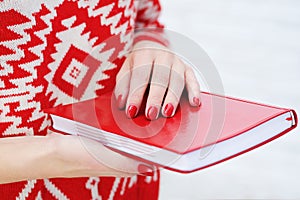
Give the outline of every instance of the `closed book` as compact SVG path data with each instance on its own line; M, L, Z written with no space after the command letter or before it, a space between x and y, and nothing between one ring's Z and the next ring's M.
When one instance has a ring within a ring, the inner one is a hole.
M59 106L45 110L50 116L52 121L52 128L57 131L63 133L87 137L98 141L104 145L125 155L178 172L187 173L195 171L211 166L247 152L271 141L283 135L293 129L297 126L297 117L295 111L291 109L281 108L219 95L203 92L201 95L202 107L194 107L190 106L186 96L182 97L179 105L174 117L169 118L165 118L161 116L156 120L152 121L147 120L143 112L144 108L141 108L136 118L132 119L127 118L124 110L118 110L115 98L111 92L96 98L71 104Z

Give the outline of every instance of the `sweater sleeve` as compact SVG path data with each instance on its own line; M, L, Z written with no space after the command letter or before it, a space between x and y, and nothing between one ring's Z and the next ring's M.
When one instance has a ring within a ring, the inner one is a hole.
M165 46L168 46L168 41L164 33L164 27L165 26L160 23L159 19L161 12L161 5L159 1L160 0L139 0L138 2L137 11L137 15L135 29L135 34L134 43L145 40L157 42Z

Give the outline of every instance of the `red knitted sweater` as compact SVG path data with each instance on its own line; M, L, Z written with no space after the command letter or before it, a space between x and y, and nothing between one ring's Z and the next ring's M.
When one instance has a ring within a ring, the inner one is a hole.
M158 0L55 0L48 1L44 0L21 0L17 1L9 0L0 0L0 137L32 135L45 135L49 125L49 121L42 110L46 108L91 98L113 89L116 75L125 58L126 53L132 44L135 27L160 26L158 19L160 8ZM153 177L111 178L96 177L90 178L62 179L51 179L33 180L0 185L0 199L78 199L82 200L89 199L105 200L120 199L157 199L158 195L159 174L156 173ZM140 34L136 39L151 39L151 34L144 35Z

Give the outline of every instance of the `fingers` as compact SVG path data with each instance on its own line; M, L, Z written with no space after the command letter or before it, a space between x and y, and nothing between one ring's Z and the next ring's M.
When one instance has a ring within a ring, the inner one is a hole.
M170 69L173 61L172 57L173 56L168 53L164 52L160 52L160 53L156 58L154 62L152 75L149 94L147 99L146 110L145 109L146 116L149 120L153 120L157 119L159 112L160 112L164 97L169 84L170 74Z
M155 174L157 169L153 166L136 160L131 159L120 154L106 147L96 140L80 136L64 135L53 132L50 134L52 138L55 138L55 143L57 150L57 157L59 161L58 163L60 167L60 176L65 177L103 176L124 177L129 177L137 175L152 176Z
M190 105L195 106L201 106L200 89L200 87L196 77L192 68L188 67L186 67L185 74L185 82L188 93L188 97L189 99Z
M116 84L114 92L117 102L119 109L123 109L125 107L129 91L129 87L131 75L131 73L132 59L130 55L129 56L125 61L117 76L116 77Z
M141 105L143 98L145 92L149 82L152 69L153 62L153 58L151 52L152 51L143 50L145 51L138 51L133 54L132 63L134 67L132 67L128 98L127 101L126 109L126 113L129 118L134 118L137 114Z
M164 101L164 104L162 108L162 115L165 117L172 117L174 114L177 108L183 90L185 85L184 78L185 65L179 59L175 59L172 68L169 83L168 91Z
M154 171L154 167L144 163L124 156L104 146L100 143L94 140L91 140L83 137L79 137L81 142L84 147L91 156L97 163L93 166L94 170L99 171L100 175L108 176L112 175L114 176L125 177L140 174L150 176L148 175L153 175Z
M141 48L130 54L124 63L117 77L116 83L115 94L119 108L122 109L125 107L126 113L129 118L134 118L139 112L144 95L149 83L150 83L150 87L145 110L145 115L149 120L153 120L157 119L160 112L165 117L172 117L175 113L183 91L186 86L187 89L189 102L191 106L201 106L200 91L200 86L192 68L188 66L180 59L164 49Z

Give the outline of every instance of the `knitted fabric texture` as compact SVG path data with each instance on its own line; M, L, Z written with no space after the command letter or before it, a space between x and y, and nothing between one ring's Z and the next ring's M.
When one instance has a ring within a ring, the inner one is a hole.
M69 103L80 101L98 96L113 89L115 85L115 78L134 40L139 41L144 39L165 42L149 32L144 35L142 30L135 36L134 28L151 27L161 27L158 18L161 9L158 0L91 0L65 1L61 0L53 1L39 0L35 1L25 0L16 1L8 0L0 0L0 137L6 137L36 135L46 135L50 122L42 109ZM126 199L157 199L158 195L159 173L155 173L153 177L109 178L97 177L65 179L49 179L33 180L0 185L0 199L95 199L99 200Z

